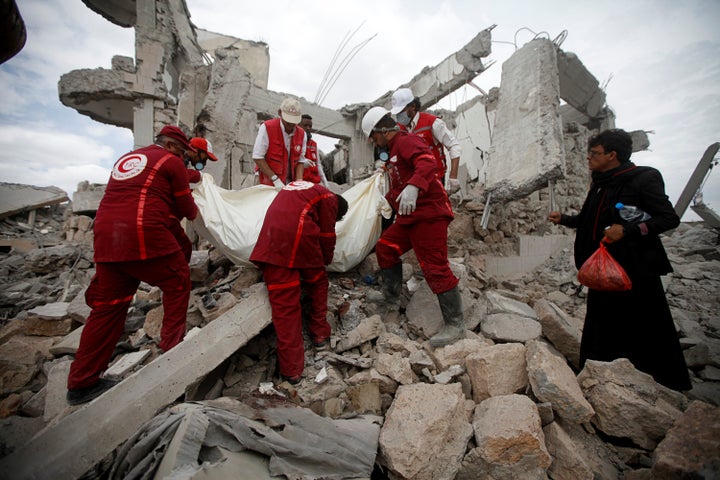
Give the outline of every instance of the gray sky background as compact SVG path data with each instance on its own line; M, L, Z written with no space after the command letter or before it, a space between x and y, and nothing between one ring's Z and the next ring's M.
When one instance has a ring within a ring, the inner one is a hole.
M340 57L368 38L377 35L354 56L322 104L333 109L352 103L369 102L405 83L426 66L435 65L470 41L479 31L494 24L492 55L485 60L497 62L473 82L485 90L500 84L501 64L519 47L537 35L553 39L566 32L561 49L575 53L606 89L607 101L615 113L618 128L652 130L650 151L633 154L634 162L659 168L666 179L667 193L674 204L707 146L720 140L720 4L717 0L609 0L602 2L548 0L544 1L465 1L387 0L294 2L290 1L232 2L213 0L186 0L193 24L201 28L250 40L267 42L270 50L269 88L313 100L337 48L348 34L357 30ZM77 68L110 68L111 57L118 54L134 57L134 31L115 26L87 8L80 0L17 0L29 33L25 49L0 67L0 85L4 99L0 114L0 181L38 185L57 185L72 194L80 180L105 183L115 159L133 147L130 130L99 124L60 104L56 85L61 75ZM705 203L720 213L720 172L713 171L703 189ZM441 101L441 106L453 109L478 93L467 86ZM682 220L698 219L690 210Z

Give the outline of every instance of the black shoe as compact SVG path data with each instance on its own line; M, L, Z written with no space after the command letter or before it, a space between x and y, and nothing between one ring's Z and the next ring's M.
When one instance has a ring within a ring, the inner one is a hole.
M67 392L66 399L69 405L78 405L89 402L114 386L120 382L107 379L101 379L94 385L89 387L74 389L69 389Z
M330 341L329 339L324 339L326 340L318 341L313 341L313 346L316 350L317 351L323 351L328 349Z
M281 379L291 384L291 385L295 385L299 384L302 380L302 375L295 376L293 377L289 377L282 375L281 374Z

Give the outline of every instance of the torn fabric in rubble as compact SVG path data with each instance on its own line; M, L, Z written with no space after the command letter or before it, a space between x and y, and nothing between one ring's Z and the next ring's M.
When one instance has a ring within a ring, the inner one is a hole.
M307 480L320 479L337 480L371 476L377 450L382 417L364 415L351 419L333 419L320 416L308 409L295 406L272 406L268 408L256 409L228 397L216 400L176 405L147 422L120 450L111 471L110 479L139 480L156 478L158 474L173 480L203 478L220 478L231 473L236 478L250 469L267 470L271 476L284 475L287 479ZM250 451L263 455L247 456ZM233 456L237 452L243 453L243 457Z

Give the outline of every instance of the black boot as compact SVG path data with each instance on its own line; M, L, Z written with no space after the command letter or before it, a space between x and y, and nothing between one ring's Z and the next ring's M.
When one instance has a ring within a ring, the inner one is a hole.
M369 292L366 298L370 302L388 305L398 304L402 286L402 263L398 263L392 267L385 269L381 269L381 277L383 281L382 292L373 291Z
M446 292L437 295L441 310L444 322L444 326L437 334L430 338L430 345L435 348L442 347L449 345L464 337L465 331L463 316L461 295L457 286Z

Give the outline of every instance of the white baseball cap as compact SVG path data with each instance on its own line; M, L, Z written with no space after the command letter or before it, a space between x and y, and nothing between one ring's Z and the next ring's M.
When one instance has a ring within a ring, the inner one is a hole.
M391 108L390 112L394 115L401 111L414 100L414 96L410 88L400 88L393 93L392 98Z
M301 106L299 101L295 99L291 98L286 98L282 103L280 107L281 116L286 122L294 124L299 124L301 120Z

